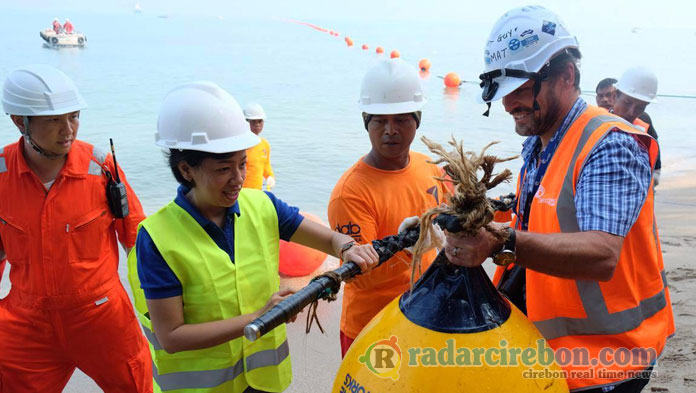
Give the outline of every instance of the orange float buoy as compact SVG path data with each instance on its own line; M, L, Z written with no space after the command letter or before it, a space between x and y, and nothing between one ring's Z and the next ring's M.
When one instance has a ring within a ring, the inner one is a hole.
M363 44L362 47L363 50L368 50L369 48L367 44Z
M292 243L281 240L279 246L279 271L284 274L290 276L304 276L311 273L321 266L326 258L327 254L323 252L306 247L297 243ZM300 212L307 219L319 223L326 226L321 219L314 215L306 212Z
M429 71L429 70L431 66L431 62L427 59L421 59L419 63L419 67L421 71L425 72Z
M354 43L353 41L350 37L346 36L345 39L346 44L350 47L351 45L352 47Z
M461 84L461 80L459 76L456 72L451 72L445 75L444 82L445 86L450 87L457 87Z
M400 52L397 50L393 50L390 55L391 58L399 58L400 56Z
M384 53L384 49L380 46L379 45L376 49L376 53L379 54L380 54Z

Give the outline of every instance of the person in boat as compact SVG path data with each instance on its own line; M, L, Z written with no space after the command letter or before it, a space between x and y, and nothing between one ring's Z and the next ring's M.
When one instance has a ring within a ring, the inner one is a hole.
M52 27L53 31L57 34L60 34L62 27L58 19L59 18L54 18L53 22L52 23Z
M67 17L63 26L63 30L67 33L65 34L73 34L74 30L74 26L73 25Z
M507 240L502 242L483 229L475 236L448 233L445 253L452 263L468 267L480 266L490 256L498 266L494 280L499 282L510 269L525 268L527 314L554 350L561 348L586 353L585 360L563 364L570 390L588 392L639 392L648 383L652 369L675 328L654 213L654 194L651 186L652 168L657 156L657 144L653 138L602 108L589 105L579 96L579 62L581 56L576 38L556 14L540 6L526 6L506 12L495 25L487 41L481 100L487 103L501 99L504 109L514 118L516 134L526 137L522 150L523 164L517 187L516 219L509 228L499 228L507 233ZM626 362L613 362L602 355L627 349L634 351Z
M157 145L167 149L170 168L180 185L174 200L141 223L134 252L129 255L129 279L134 296L136 310L150 343L156 387L164 391L208 393L225 392L281 392L289 386L292 374L284 324L252 343L242 336L244 327L291 293L287 290L279 290L279 239L296 242L357 263L363 272L369 271L378 261L378 254L371 245L356 246L351 237L333 231L300 215L298 208L290 206L269 192L242 187L246 173L247 149L259 143L259 137L250 131L240 107L232 96L212 82L194 82L178 86L166 96L159 115L156 138Z

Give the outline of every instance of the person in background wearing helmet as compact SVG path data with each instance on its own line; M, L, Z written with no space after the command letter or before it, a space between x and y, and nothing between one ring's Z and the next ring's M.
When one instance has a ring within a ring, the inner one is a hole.
M118 242L128 251L135 243L138 223L144 218L141 204L118 167L127 195L129 214L124 218L116 218L110 209L106 195L107 177L114 178L116 172L113 157L98 148L76 138L80 123L80 111L88 106L71 80L59 70L47 65L31 65L12 71L5 80L2 100L3 108L22 135L18 141L0 149L0 211L0 258L6 255L10 265L11 291L0 303L0 381L4 392L61 392L77 367L90 377L106 392L141 393L152 392L151 360L147 345L117 271L119 259Z
M625 71L617 83L616 88L616 98L613 107L613 113L619 116L645 131L657 141L658 137L652 121L650 117L645 111L646 107L652 102L656 102L657 84L657 77L653 72L643 67L632 67ZM661 160L659 150L653 173L653 186L658 186L661 170Z
M73 24L72 24L68 18L67 17L63 26L64 31L68 34L73 34L74 28Z
M579 95L578 44L557 15L537 5L509 10L494 26L485 49L486 72L481 75L483 91L481 97L486 104L502 98L503 108L514 118L516 132L526 138L522 149L523 165L518 179L516 212L517 217L510 227L499 229L507 232L507 240L502 243L483 229L475 236L447 234L446 255L452 263L469 267L479 266L490 256L499 266L494 281L504 280L514 262L514 269L526 268L526 307L528 318L534 323L553 349L565 348L574 353L581 352L587 355L562 366L567 373L570 390L588 392L639 392L648 382L653 365L665 347L666 339L674 333L674 321L654 217L651 169L658 152L654 139L601 108L590 106ZM622 348L631 352L627 363L604 355L621 352Z
M596 87L596 98L597 106L601 107L605 109L609 110L613 107L616 96L616 89L614 85L617 81L616 79L612 78L605 78L600 81Z
M62 28L62 27L58 19L59 18L54 18L53 22L52 23L52 28L56 34L59 34L61 32Z
M233 97L212 82L193 82L174 88L165 99L158 118L156 144L167 149L170 168L180 185L174 200L141 223L135 252L129 255L129 277L138 316L145 329L153 356L156 388L162 391L226 393L279 392L287 388L292 376L285 326L280 326L252 343L242 337L244 327L290 293L286 290L279 291L279 240L293 241L356 262L365 273L378 262L378 255L371 245L355 246L351 237L337 233L300 215L299 210L276 198L272 193L242 187L246 173L247 149L259 143L259 138L248 129L241 109Z
M270 191L275 185L275 179L270 160L270 155L271 151L269 142L266 138L260 137L261 142L247 150L247 175L243 187L248 188L263 189L263 180L266 179L266 188ZM262 107L259 104L254 103L247 105L244 109L244 114L247 121L252 132L258 136L263 130L266 115Z
M331 226L337 231L352 236L356 242L370 244L371 241L395 234L405 227L416 224L417 219L404 217L417 216L444 201L445 188L441 182L433 179L443 174L436 165L428 163L429 157L409 150L421 121L421 110L426 102L417 70L399 58L381 61L369 69L363 78L359 102L365 127L372 147L370 151L344 173L333 189L328 207L328 218ZM412 256L406 252L400 252L369 274L361 275L344 287L340 332L340 342L343 356L362 329L382 308L410 287ZM431 250L422 257L424 272L436 256L435 250Z

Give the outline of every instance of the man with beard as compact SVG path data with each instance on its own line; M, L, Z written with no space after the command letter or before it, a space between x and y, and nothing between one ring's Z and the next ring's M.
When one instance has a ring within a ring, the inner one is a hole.
M509 11L498 21L489 37L485 53L486 72L481 75L483 91L481 97L488 104L501 98L506 112L513 116L517 134L527 137L522 149L523 164L517 186L516 220L508 227L498 229L506 232L507 241L500 241L483 229L475 236L448 234L445 250L450 262L467 267L480 266L489 256L499 265L495 280L505 279L514 261L515 269L525 268L527 314L554 350L564 349L585 355L561 365L567 373L570 390L588 392L639 392L648 382L651 371L669 336L674 333L674 322L654 218L651 172L657 153L655 140L618 117L586 103L578 94L580 54L577 41L557 15L539 6L528 6ZM609 355L628 351L628 363Z

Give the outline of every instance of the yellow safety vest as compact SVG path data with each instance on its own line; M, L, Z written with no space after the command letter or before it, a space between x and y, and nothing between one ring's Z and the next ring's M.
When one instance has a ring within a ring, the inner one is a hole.
M277 213L270 199L261 191L243 188L239 197L240 216L235 216L234 264L230 260L229 255L216 244L194 218L173 201L142 222L139 226L144 226L164 259L182 284L185 323L192 324L226 319L253 312L264 306L271 295L279 289L278 264L279 233ZM129 278L135 302L136 312L149 342L154 366L155 391L193 392L197 393L242 392L249 386L262 391L281 392L289 386L292 375L285 325L281 325L253 343L242 337L211 348L169 354L160 346L153 331L144 294L138 278L136 252L132 250L128 258Z

